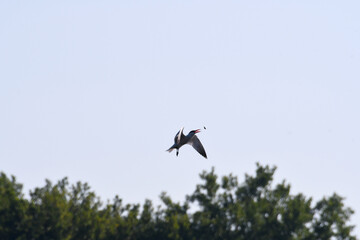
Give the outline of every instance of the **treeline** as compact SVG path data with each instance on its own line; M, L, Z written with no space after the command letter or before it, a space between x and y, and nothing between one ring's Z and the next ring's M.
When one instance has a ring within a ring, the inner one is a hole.
M152 239L156 240L167 239L204 239L275 240L304 239L308 240L331 239L357 239L352 233L353 226L349 225L349 219L353 212L350 208L344 206L343 198L335 194L313 203L312 199L301 194L294 195L290 194L290 185L284 181L276 185L272 184L275 167L263 166L258 164L255 176L246 175L244 183L239 184L236 176L230 175L218 178L213 169L209 172L200 173L201 183L197 185L194 192L181 203L173 201L166 193L162 193L160 197L163 203L163 207L154 207L150 200L146 200L142 205L136 204L124 204L117 195L111 203L103 204L86 183L69 184L67 177L54 184L47 180L45 186L31 191L29 199L24 198L21 184L17 183L15 177L9 177L2 173L0 179L0 240L31 239L37 240L66 239L104 239L111 240L122 239L141 240Z

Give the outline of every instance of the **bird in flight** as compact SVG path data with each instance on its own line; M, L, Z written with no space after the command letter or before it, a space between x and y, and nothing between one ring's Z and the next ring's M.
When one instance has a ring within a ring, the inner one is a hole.
M174 139L174 144L166 151L171 152L175 149L176 149L176 156L178 156L179 152L179 148L186 144L187 144L191 145L194 149L204 157L207 158L207 156L204 148L197 136L195 134L200 132L200 129L190 131L186 137L183 133L183 131L184 127L182 127L176 135Z

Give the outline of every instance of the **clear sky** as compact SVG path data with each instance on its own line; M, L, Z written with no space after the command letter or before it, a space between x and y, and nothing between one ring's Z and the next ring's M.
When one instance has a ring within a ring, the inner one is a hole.
M275 181L286 179L292 186L292 194L301 192L318 200L335 192L346 198L346 204L354 209L353 223L360 223L360 110L360 1L305 0L301 1L163 1L0 1L0 170L16 176L27 192L37 186L43 186L45 178L56 181L68 175L71 184L80 181L87 182L103 200L111 199L117 194L128 203L142 203L146 197L159 204L158 195L165 190L174 200L183 201L186 194L192 193L200 180L197 174L214 166L219 175L234 173L242 181L245 173L253 174L256 162L278 166ZM198 134L208 154L207 161L189 146L181 148L179 157L164 151L173 144L174 135L183 126L188 131L206 126L207 130ZM358 237L360 232L358 224L356 231Z

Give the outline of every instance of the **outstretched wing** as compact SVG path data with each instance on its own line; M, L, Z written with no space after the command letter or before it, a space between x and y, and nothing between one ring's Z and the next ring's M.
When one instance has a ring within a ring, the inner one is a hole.
M188 143L188 144L192 145L193 148L204 157L207 158L207 156L204 148L200 141L195 134Z
M181 138L185 137L185 134L184 136L183 131L184 127L182 127L178 132L175 137L174 140L175 143L179 143Z

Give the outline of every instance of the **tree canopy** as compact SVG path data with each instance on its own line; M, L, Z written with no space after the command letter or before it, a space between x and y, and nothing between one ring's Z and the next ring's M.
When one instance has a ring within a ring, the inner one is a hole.
M164 191L160 196L163 205L154 207L151 201L147 200L142 204L126 204L117 196L110 202L103 204L100 199L90 188L87 183L78 182L70 186L67 177L54 184L47 180L45 186L37 188L30 192L30 196L27 200L22 193L22 185L16 182L15 176L8 177L4 172L0 176L0 240L27 239L47 240L54 239L104 239L108 240L127 239L135 240L140 239L190 239L203 240L219 239L262 240L303 239L307 240L330 239L345 239L352 240L357 238L352 233L353 227L349 223L353 210L348 207L344 206L344 198L335 193L316 202L300 193L294 195L290 193L291 186L284 181L273 185L273 178L276 168L257 164L257 169L254 176L246 175L243 183L239 184L237 177L232 174L218 178L213 167L210 172L204 171L200 174L201 182L196 186L193 193L186 196L183 202L175 202Z

